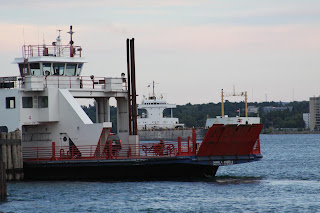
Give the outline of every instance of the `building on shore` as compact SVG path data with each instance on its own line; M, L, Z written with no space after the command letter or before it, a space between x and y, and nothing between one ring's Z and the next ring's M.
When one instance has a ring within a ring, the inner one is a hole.
M320 96L316 97L310 97L309 101L309 105L310 121L310 130L319 130L320 128Z
M263 112L267 113L275 111L282 111L289 110L291 112L293 108L292 106L275 107L273 107L275 106L267 106L262 108Z
M259 113L259 107L252 106L248 106L248 110L247 108L249 114L254 113L256 114Z
M310 129L310 113L303 113L303 118L305 125L305 129Z

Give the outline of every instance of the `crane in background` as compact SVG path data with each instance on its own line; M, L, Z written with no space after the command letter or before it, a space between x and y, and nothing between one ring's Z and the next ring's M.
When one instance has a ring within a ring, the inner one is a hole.
M225 94L222 88L221 93L221 116L224 117L224 97L228 97L241 96L245 98L245 117L248 117L247 104L247 91L243 92L240 92L236 93L235 90L235 85L233 88L233 92L231 93L227 93Z

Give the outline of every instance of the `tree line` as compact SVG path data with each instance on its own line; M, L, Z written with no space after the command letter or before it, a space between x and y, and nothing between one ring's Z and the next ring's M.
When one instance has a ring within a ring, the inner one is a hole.
M260 107L258 113L252 113L248 116L254 117L259 116L265 128L304 128L304 123L302 115L304 113L309 113L309 101L304 101L298 102L296 101L287 103L277 102L248 103L248 106ZM177 105L177 109L173 109L174 118L175 117L179 118L179 122L185 124L186 127L195 127L200 128L204 127L207 118L214 118L221 115L221 103L194 104L188 103L184 105ZM230 117L234 117L239 115L238 111L240 108L240 115L244 117L244 102L232 102L226 101L224 104L224 113ZM87 106L81 106L93 122L96 122L96 109L95 105L91 105ZM113 106L110 107L111 120L113 127L112 131L115 132L117 124L116 121L117 108ZM292 107L292 110L288 109L282 111L278 111L264 112L262 108L267 106L280 107ZM169 109L164 110L164 116L169 117L171 116L170 108Z

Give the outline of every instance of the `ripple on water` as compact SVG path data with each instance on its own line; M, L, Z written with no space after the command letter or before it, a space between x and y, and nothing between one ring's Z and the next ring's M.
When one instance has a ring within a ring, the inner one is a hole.
M0 204L0 210L6 212L113 212L317 212L320 207L319 197L320 185L320 160L318 152L320 148L320 135L261 135L261 147L264 157L261 161L248 164L220 167L215 178L190 179L173 181L111 182L104 181L94 182L65 181L57 182L52 181L34 182L16 182L8 183L8 201Z

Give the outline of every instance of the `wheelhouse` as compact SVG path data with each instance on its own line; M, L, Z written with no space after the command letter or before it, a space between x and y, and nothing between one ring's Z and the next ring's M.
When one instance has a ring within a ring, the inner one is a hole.
M20 74L20 76L24 77L27 76L51 76L49 75L56 76L80 76L83 66L84 62L65 62L59 61L55 62L43 61L40 61L36 62L18 63Z

